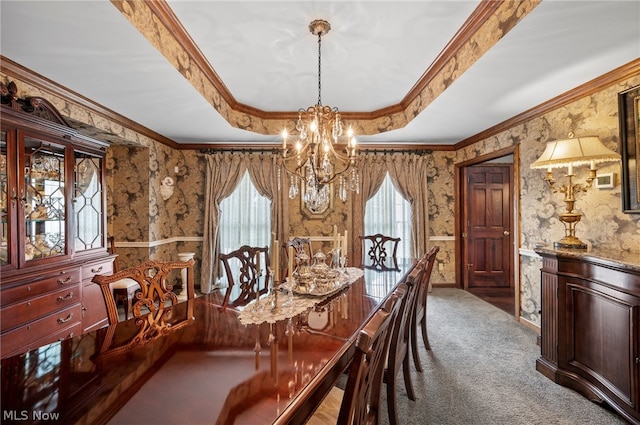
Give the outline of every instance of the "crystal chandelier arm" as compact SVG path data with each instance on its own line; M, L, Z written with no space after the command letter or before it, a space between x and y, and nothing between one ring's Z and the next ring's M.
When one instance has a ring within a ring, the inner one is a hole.
M297 158L291 157L283 159L282 165L284 169L289 175L293 175L299 178L303 181L306 181L306 176L302 171L306 164L306 163L299 164L296 160L294 168L290 164L293 160Z

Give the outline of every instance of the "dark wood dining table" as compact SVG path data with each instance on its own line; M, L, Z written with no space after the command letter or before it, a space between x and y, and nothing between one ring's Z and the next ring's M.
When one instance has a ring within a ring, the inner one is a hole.
M160 321L148 318L132 319L4 359L1 363L2 385L2 423L115 424L298 424L304 422L343 373L354 355L357 333L412 267L413 260L400 260L398 269L383 271L364 269L364 276L301 313L277 321L249 324L241 323L239 310L221 307L224 291L218 290L178 304Z

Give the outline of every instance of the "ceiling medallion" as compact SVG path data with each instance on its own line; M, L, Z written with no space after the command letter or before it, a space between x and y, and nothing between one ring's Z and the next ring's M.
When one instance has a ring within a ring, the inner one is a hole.
M321 99L321 47L322 37L332 29L328 21L322 20L314 20L309 25L309 31L318 38L318 100L316 105L298 111L299 115L295 128L295 135L290 136L286 128L282 133L282 152L284 168L290 176L289 196L292 200L299 194L299 180L302 184L302 199L309 210L315 213L324 212L329 207L333 182L338 182L338 196L342 201L346 201L348 191L359 192L359 174L355 163L356 153L356 141L352 129L348 128L343 136L343 124L337 107L323 106ZM293 149L288 148L290 138Z

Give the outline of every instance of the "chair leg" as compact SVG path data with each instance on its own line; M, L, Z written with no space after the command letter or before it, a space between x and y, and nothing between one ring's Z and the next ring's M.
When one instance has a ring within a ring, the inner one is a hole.
M417 400L416 399L415 394L412 384L411 377L410 362L409 353L408 351L403 362L403 366L402 366L405 385L405 388L407 392L408 398L413 401Z
M395 375L392 371L388 370L386 383L387 387L387 400L389 421L390 425L398 425L397 403L396 384L396 380Z
M422 336L425 347L427 350L431 350L430 342L429 341L427 331L426 314L426 310L421 321L421 324Z
M422 368L420 359L419 354L417 342L417 328L418 324L416 323L411 326L411 333L410 337L411 349L413 356L414 363L417 371L419 372L423 372L423 368Z

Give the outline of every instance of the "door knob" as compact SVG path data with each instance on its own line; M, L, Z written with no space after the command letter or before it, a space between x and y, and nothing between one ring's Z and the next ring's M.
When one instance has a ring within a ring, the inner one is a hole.
M502 233L506 236L509 236L510 234L510 232L506 230Z

